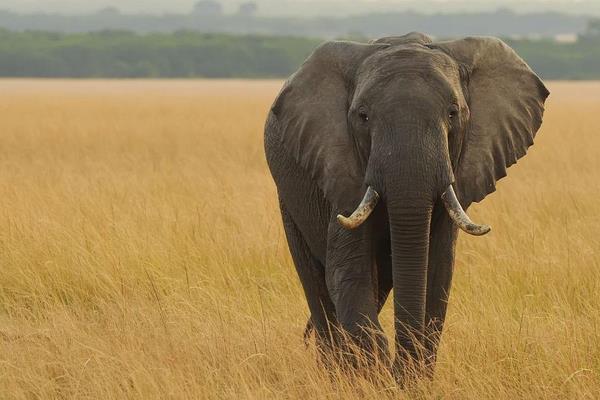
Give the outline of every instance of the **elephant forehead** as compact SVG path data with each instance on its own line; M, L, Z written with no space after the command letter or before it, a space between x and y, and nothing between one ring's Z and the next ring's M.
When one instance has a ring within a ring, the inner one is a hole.
M421 46L397 46L375 55L366 60L358 71L356 89L354 99L376 98L383 98L387 102L392 101L388 97L398 100L402 94L412 97L419 94L435 98L441 98L444 102L451 101L458 101L461 97L460 71L457 62L444 53Z

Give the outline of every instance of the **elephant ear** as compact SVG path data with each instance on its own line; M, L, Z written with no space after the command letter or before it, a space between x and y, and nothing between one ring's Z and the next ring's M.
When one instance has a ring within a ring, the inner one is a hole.
M456 186L459 198L465 208L473 202L478 202L496 190L496 182L507 175L507 169L525 155L528 148L532 145L537 132L542 122L545 101L550 93L540 79L530 68L512 49L499 39L484 37L473 37L460 40L437 43L431 47L440 49L455 59L467 72L463 82L470 111L470 121L466 131L457 168L456 174Z
M364 167L361 163L361 154L348 128L347 116L353 92L356 71L363 61L375 52L390 45L372 44L362 44L351 42L334 41L325 43L315 50L294 75L287 81L275 102L271 110L276 119L280 139L284 147L312 177L324 193L329 202L336 208L353 208L360 199L364 175Z

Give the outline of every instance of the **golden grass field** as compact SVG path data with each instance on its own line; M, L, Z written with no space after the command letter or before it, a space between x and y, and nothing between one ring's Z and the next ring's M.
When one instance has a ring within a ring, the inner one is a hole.
M403 392L386 376L382 385L334 373L330 375L317 367L314 346L306 350L301 337L308 311L283 236L274 186L264 160L262 138L265 115L282 82L273 81L4 81L0 83L0 399L124 398L305 399L567 399L600 398L600 136L597 124L600 112L600 83L549 83L552 94L548 102L545 121L535 146L501 183L498 192L468 210L475 220L492 224L494 233L483 238L460 237L453 291L435 380L419 382ZM390 336L392 315L388 304L381 319Z

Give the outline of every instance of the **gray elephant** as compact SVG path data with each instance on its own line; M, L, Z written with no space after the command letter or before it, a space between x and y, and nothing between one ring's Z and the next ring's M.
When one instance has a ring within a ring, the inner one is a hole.
M459 40L435 42L425 34L413 33L404 36L383 38L367 44L338 41L323 43L285 84L269 112L265 130L265 150L269 167L277 187L281 212L289 248L307 299L319 349L330 352L344 342L340 337L349 337L366 354L387 354L387 344L377 316L393 288L396 350L393 370L401 376L407 364L433 367L444 322L453 269L458 228L472 235L486 234L490 227L473 223L464 211L474 202L479 202L495 190L496 181L506 176L506 169L524 156L541 124L545 101L549 92L539 78L516 53L498 38L472 37Z

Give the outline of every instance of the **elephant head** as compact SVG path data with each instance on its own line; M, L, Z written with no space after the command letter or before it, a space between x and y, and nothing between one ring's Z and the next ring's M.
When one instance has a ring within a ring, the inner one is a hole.
M472 223L464 211L473 202L478 202L495 190L495 182L506 175L506 169L525 154L541 124L545 100L549 93L539 78L516 53L500 40L486 37L475 37L452 41L434 42L425 35L414 33L401 37L385 38L366 44L347 42L330 42L320 46L287 83L273 107L282 133L282 141L302 167L315 179L342 225L349 229L355 228L365 221L378 202L385 204L389 221L393 272L395 325L397 347L415 355L417 351L414 341L424 330L425 298L431 218L434 205L441 201L457 226L471 234L480 235L489 232L489 227Z

